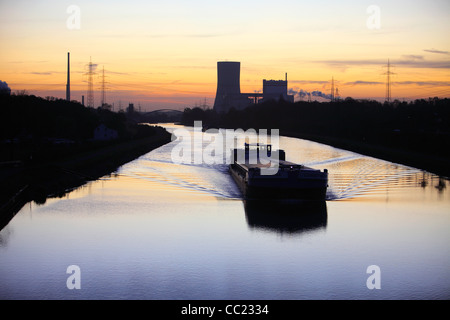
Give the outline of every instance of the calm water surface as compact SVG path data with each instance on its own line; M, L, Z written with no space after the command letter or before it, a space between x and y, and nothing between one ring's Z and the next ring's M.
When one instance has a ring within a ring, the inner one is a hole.
M304 140L282 137L279 146L287 151L287 159L321 169L328 168L330 175L328 201L311 208L280 206L275 208L244 202L225 165L172 164L171 152L176 140L121 167L115 174L90 183L58 199L50 199L43 205L28 203L0 232L0 299L450 299L450 181L426 172ZM69 265L80 266L81 289L69 290L65 284L69 276L66 272ZM368 277L367 266L379 265L381 289L369 290L366 284Z

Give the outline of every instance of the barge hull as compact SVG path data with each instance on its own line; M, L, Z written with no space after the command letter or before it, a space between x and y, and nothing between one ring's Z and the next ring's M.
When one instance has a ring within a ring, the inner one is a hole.
M315 187L308 186L308 187L277 186L248 184L244 175L235 168L236 165L231 165L230 170L231 175L240 189L245 199L262 199L285 200L319 201L322 201L326 199L327 183L321 180L314 181L310 181Z

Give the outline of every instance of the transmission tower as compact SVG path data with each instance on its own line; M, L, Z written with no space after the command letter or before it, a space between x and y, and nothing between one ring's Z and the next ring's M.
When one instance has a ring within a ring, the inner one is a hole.
M106 107L106 84L107 82L105 80L105 72L104 65L102 71L101 90L102 94L101 99L101 105L102 107Z
M331 100L332 102L335 100L335 96L334 81L334 77L332 77L331 86Z
M391 69L391 67L389 59L388 58L387 68L387 72L383 74L387 76L386 83L386 102L389 103L391 102L391 97L392 99L391 92L391 75L396 73L391 72L390 67Z
M96 65L92 63L91 58L90 61L88 65L88 70L87 74L88 78L88 83L87 102L87 106L93 108L94 106L94 98L93 81L93 77L95 73L95 69Z

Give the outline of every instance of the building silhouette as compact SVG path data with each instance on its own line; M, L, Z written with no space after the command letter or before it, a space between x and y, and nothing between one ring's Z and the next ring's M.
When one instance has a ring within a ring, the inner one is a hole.
M288 95L288 88L287 73L285 80L263 80L263 93L241 93L240 86L240 62L221 61L217 63L217 88L214 106L214 110L218 113L226 113L232 108L239 110L243 109L252 104L256 104L261 101L285 99L285 101L294 102L294 95Z

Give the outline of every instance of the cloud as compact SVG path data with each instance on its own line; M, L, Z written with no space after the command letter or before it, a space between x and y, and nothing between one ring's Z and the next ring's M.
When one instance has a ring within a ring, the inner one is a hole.
M234 32L223 33L215 32L207 32L205 33L200 32L196 33L158 33L136 34L132 34L134 35L120 33L116 34L105 34L99 35L99 37L108 38L126 39L133 38L145 38L149 39L168 38L209 38L224 37L232 35L236 35L240 33Z
M220 37L227 36L230 34L222 33L197 33L193 34L190 34L180 35L181 37L196 38L207 38Z
M450 81L396 81L391 83L398 85L408 85L427 86L433 86L437 87L446 86L450 86ZM358 81L347 82L343 84L346 85L351 86L362 85L383 85L386 83L384 82L374 81L370 81L356 80Z
M109 74L122 75L129 75L132 73L126 72L120 72L105 70L105 72Z
M8 63L12 64L16 64L33 63L47 63L50 61L38 60L29 60L27 61L8 61Z
M428 86L435 86L437 87L450 86L450 81L402 81L398 82L393 82L394 84L405 85L409 85Z
M91 63L85 66L86 73L87 72L93 71L91 72L95 73L96 72L98 65L98 64Z
M424 57L421 55L402 55L403 58L407 60L424 60Z
M433 86L437 87L444 86L450 86L450 81L396 81L391 83L398 85L408 85L427 86ZM386 82L372 81L355 80L357 81L345 82L344 85L352 86L361 85L384 85L385 83Z
M289 80L289 83L302 84L328 84L329 82L330 81L325 81L309 80Z
M350 82L346 82L345 85L355 86L356 85L377 85L384 84L383 82L371 81L366 81L358 80L356 81Z
M387 60L321 60L317 61L313 62L329 65L328 66L340 68L347 68L353 66L377 65L385 65L387 64Z
M176 65L178 66L173 66L174 69L203 69L207 70L210 69L214 69L214 71L217 67L214 65L205 66L191 65Z
M396 61L393 61L393 65L401 65L414 68L421 68L442 69L450 69L450 60L448 61L444 60L438 61L428 61L422 60L424 61L410 60L400 60Z
M450 55L450 52L448 51L443 51L439 50L432 48L434 49L424 49L423 51L431 53L439 54Z
M406 55L401 59L397 60L393 59L390 60L392 66L403 66L413 68L421 68L444 69L450 69L450 60L437 60L429 61L420 58L421 56ZM368 59L366 60L325 60L315 61L316 63L320 63L328 65L332 67L343 68L355 67L364 66L383 66L387 65L387 60Z
M31 72L28 74L39 75L51 75L55 72Z

